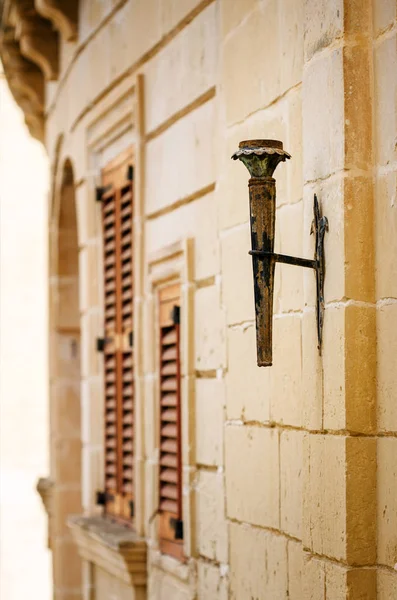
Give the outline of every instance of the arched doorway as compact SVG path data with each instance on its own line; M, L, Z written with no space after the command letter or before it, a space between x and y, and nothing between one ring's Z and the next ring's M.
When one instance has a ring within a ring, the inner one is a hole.
M50 313L51 317L50 372L51 458L51 476L54 484L52 499L51 544L53 555L53 567L54 599L60 600L71 595L77 599L81 597L81 562L67 526L68 515L81 512L81 429L80 386L80 331L78 265L78 242L73 168L70 161L66 161L63 167L60 184L55 192L57 197L50 227L50 250L51 254L50 269Z

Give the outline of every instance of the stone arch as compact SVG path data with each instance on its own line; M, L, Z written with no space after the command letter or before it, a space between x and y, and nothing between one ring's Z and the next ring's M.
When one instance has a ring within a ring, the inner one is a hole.
M75 186L73 166L70 160L65 160L60 173L59 184L55 183L55 194L50 229L51 234L50 242L50 390L51 460L51 478L54 483L53 490L51 536L51 546L53 553L53 567L54 599L59 600L69 594L77 599L81 597L81 562L71 538L67 525L68 515L81 512L81 429L80 376L80 335L78 261L78 241L75 199Z

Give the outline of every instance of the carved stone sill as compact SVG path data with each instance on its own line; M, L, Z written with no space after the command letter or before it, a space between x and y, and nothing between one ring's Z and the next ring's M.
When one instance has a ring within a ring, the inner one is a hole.
M136 588L145 588L147 581L147 549L146 542L132 531L121 525L116 524L103 517L70 516L68 520L68 525L79 551L80 557L94 564L120 580Z

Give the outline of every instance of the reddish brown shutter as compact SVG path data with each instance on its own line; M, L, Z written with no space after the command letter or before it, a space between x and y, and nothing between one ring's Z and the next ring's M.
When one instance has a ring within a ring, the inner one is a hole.
M183 555L182 489L181 425L181 400L180 345L180 326L179 322L180 300L180 285L173 285L161 291L160 296L160 457L159 480L160 542L161 551L181 559Z
M102 208L104 263L104 311L105 347L104 351L105 379L105 486L106 496L105 507L106 513L115 517L130 520L133 513L134 487L133 469L134 439L133 351L132 347L133 307L132 236L133 201L132 194L131 168L125 158L114 166L112 165L104 171L103 180L105 191L102 195Z
M131 516L131 504L134 500L134 405L133 340L133 283L132 228L133 209L132 196L132 185L128 180L121 190L120 201L120 266L121 288L120 308L121 316L121 332L123 343L121 357L122 376L121 399L122 432L121 449L121 464L122 474L121 491L123 499L123 513L125 517Z
M117 412L117 353L115 349L115 344L117 327L116 318L117 314L116 301L116 196L112 186L102 197L103 250L104 278L104 333L105 341L104 357L105 411L105 489L108 497L115 497L117 493Z

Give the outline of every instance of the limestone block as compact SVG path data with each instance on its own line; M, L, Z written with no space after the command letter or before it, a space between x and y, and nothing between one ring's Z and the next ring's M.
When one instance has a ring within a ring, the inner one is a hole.
M347 569L346 567L332 563L325 563L325 578L326 600L344 600L348 598L360 600L373 600L377 598L376 591L376 574L375 570L354 569Z
M78 331L76 334L70 333L55 333L51 342L51 352L53 353L54 367L51 373L54 378L56 377L65 380L78 380L80 372L80 351L81 353L80 338Z
M304 546L319 554L330 556L338 559L346 557L346 471L346 460L345 437L339 436L306 434L304 438L303 453L303 464L311 466L304 470L303 481L303 510L302 537ZM309 565L305 564L304 574L305 586L309 580L321 578L317 563L311 560ZM307 596L316 600L322 595ZM314 583L310 583L308 589L315 589Z
M103 321L102 316L98 310L94 309L81 316L81 365L82 377L86 377L98 375L102 373L103 359L96 349L96 339L103 336Z
M378 176L376 183L375 208L375 230L376 274L376 295L377 299L392 297L397 298L397 184L397 172L390 172Z
M340 429L345 429L346 420L345 416L346 404L345 406L346 385L345 342L345 309L329 307L325 312L324 319L323 348L323 367L324 427L335 430Z
M302 598L305 600L326 600L325 593L325 567L324 562L313 557L309 554L305 553L303 562L302 581L302 592L303 590Z
M117 598L117 600L135 600L134 588L123 581L115 577L99 567L95 565L94 570L93 583L95 591L95 600L108 600L111 598Z
M345 100L345 163L347 168L372 169L372 99L373 95L372 86L372 64L369 57L370 48L369 44L359 45L345 45L343 52L343 59L345 90L344 96ZM351 26L355 27L359 21L355 23L354 0L346 11L351 15L350 24L348 14L344 15L347 22L347 27ZM362 4L357 3L356 12L365 16L368 6L361 11ZM365 25L360 32L366 31ZM370 185L368 191L372 192Z
M397 11L397 7L395 3L388 0L376 0L373 5L373 16L374 34L377 35L391 25L396 16Z
M248 224L227 232L221 239L222 288L222 303L226 310L226 318L227 324L237 324L246 321L253 321L255 317L254 308L254 298L252 268L252 260L248 253L251 248L251 244L249 228Z
M397 572L392 572L378 569L377 574L377 600L394 600L397 596Z
M65 381L59 380L54 382L51 388L51 401L52 433L58 438L80 439L81 421L80 386L79 381L67 380Z
M79 588L81 581L81 560L78 554L77 548L72 540L67 538L54 539L53 552L53 579L55 589L62 588L67 592L67 588ZM67 563L67 568L64 567Z
M303 560L304 554L301 543L289 540L287 544L288 562L288 591L290 600L302 600L302 578Z
M158 54L149 62L145 69L145 131L149 133L212 87L217 83L218 41L217 12L216 4L212 3L206 8L185 28ZM173 84L169 85L171 79Z
M305 0L285 0L282 2L277 2L277 6L279 13L279 35L280 33L277 58L280 57L280 88L282 94L298 84L302 81L303 62L304 56L304 6ZM268 7L263 5L262 11L266 16ZM292 147L290 147L289 153L292 151Z
M68 281L78 273L78 245L77 232L75 228L75 220L74 209L68 208L64 215L61 207L60 222L60 228L58 232L58 264L57 273ZM65 204L69 202L73 204L74 198L74 194L70 194L68 185L65 192L64 197Z
M237 28L246 17L253 11L257 10L259 4L258 0L236 0L232 3L228 0L221 0L220 4L222 28L222 34L223 38L226 38L230 32Z
M102 298L102 291L103 287L102 276L102 248L95 242L83 247L79 249L79 304L80 312L86 312L89 308L97 306Z
M397 304L393 304L381 306L377 312L377 362L378 370L377 375L378 421L378 426L381 431L397 432L397 406L395 400L395 392L397 384L397 375L395 365L395 359L397 348L397 342L395 334L397 323Z
M210 379L198 378L196 382L195 417L196 433L195 437L196 441L196 459L198 464L212 466L223 465L223 428L225 401L225 387L223 381L218 379Z
M89 181L82 184L75 189L75 197L77 218L78 238L79 246L85 246L88 242L88 241L101 235L101 219L100 204L95 201L95 191L93 182L90 178Z
M230 581L231 593L230 598L234 600L246 600L251 597L257 600L280 599L287 598L287 541L284 537L247 525L242 525L235 523L230 523Z
M79 414L81 410L81 435L83 444L98 445L103 444L104 436L104 394L103 381L102 377L91 377L81 382L81 408L79 405Z
M196 369L202 371L212 369L217 369L225 365L225 329L224 325L223 312L220 305L220 289L218 285L200 288L196 291L194 300L195 304L195 361Z
M303 153L305 157L304 164L304 181L314 181L320 178L324 178L342 168L344 164L344 101L343 78L343 57L341 49L335 49L332 53L324 55L321 59L314 61L304 70L302 99L303 113Z
M148 600L194 600L195 594L190 588L187 582L183 582L161 570L153 567L149 567L148 588Z
M144 492L145 524L144 522L146 536L152 539L156 539L158 535L157 528L158 530L158 519L155 519L158 508L158 496L159 492L158 487L158 475L159 471L157 462L146 460L144 468L144 482L145 480Z
M144 409L144 424L143 422L145 445L145 453L148 458L153 459L155 456L156 450L158 447L160 433L158 424L159 406L159 397L157 382L153 377L149 376L144 380L144 392L145 396Z
M358 431L373 434L376 430L376 349L375 345L376 335L376 312L374 307L368 306L347 306L345 313L345 362L346 384L346 427L351 431Z
M276 222L275 252L299 257L303 256L302 252L303 228L303 202L299 202L295 204L283 206L277 210ZM275 296L274 307L274 313L280 313L301 310L303 309L303 269L295 266L278 263L276 266L276 273L279 291Z
M228 588L227 579L221 576L219 568L210 564L200 561L198 564L198 600L228 600Z
M373 564L376 560L376 522L374 518L376 511L376 472L377 466L376 439L367 437L346 437L346 499L347 521L347 544L346 548L347 560L349 564Z
M306 547L317 553L338 559L344 559L350 564L371 564L375 559L376 550L374 513L376 504L375 478L376 474L376 440L371 438L322 435L308 435L304 439L304 464L310 464L310 468L304 472L303 495L303 542Z
M302 423L305 428L311 430L319 430L322 428L323 412L322 369L322 360L318 350L318 344L316 314L314 310L304 311L302 319L302 395L303 399L302 406Z
M251 113L268 105L280 95L300 81L302 74L303 50L302 32L299 30L302 23L302 1L281 3L272 0L264 4L258 4L257 10L248 13L239 26L225 38L223 53L223 71L222 76L224 87L227 123L231 124L242 120ZM232 20L241 15L240 7L236 7ZM264 40L266 45L266 52L262 52Z
M245 327L229 328L227 333L228 337L228 369L225 378L226 382L227 414L228 419L241 419L245 421L255 421L268 422L270 418L270 370L257 367L256 333L255 324Z
M331 4L325 0L320 0L313 2L306 0L305 4L304 23L304 38L305 60L308 61L315 53L320 51L342 36L343 32L343 25L344 9L343 0L337 0Z
M161 17L161 23L162 33L164 34L168 32L186 19L193 11L197 10L200 4L200 0L175 0L171 3L160 2L159 12ZM145 6L144 1L143 4Z
M172 203L181 200L214 183L216 176L216 162L213 150L214 142L216 107L215 100L211 100L178 121L158 137L149 142L146 147L146 176L145 183L146 213L162 209Z
M225 431L226 496L227 516L236 519L258 525L279 528L279 445L278 434L275 430L261 427L228 425Z
M378 562L393 567L397 562L397 467L396 461L397 451L397 438L378 438L378 449L377 462L378 466L377 475L377 487L378 503L377 507L378 533L378 540L377 544L378 554Z
M63 485L70 484L80 486L81 470L80 471L81 458L81 443L80 439L69 439L65 438L55 440L53 450L55 459L54 460L55 471L54 474L54 479L57 485Z
M346 429L369 433L375 431L375 359L375 311L373 307L350 305L345 308L328 308L325 313L323 361L324 369L324 427L328 429Z
M104 456L103 447L84 446L82 452L82 503L85 511L92 511L96 509L96 492L103 489L104 483Z
M67 277L63 276L58 278L58 282L57 299L58 303L57 308L57 327L65 329L79 329L79 302L78 281L78 277Z
M266 106L279 95L281 90L280 79L280 64L279 44L280 34L277 1L271 0L263 10L259 9L249 14L235 31L226 38L223 47L223 69L222 76L224 88L224 96L226 112L226 120L228 125L241 121L254 111ZM263 51L264 40L267 51Z
M376 159L378 164L385 166L396 160L397 156L397 151L395 139L395 133L397 125L397 82L396 55L397 35L395 31L393 35L386 38L374 49L374 75L375 97L374 101L375 113L375 137ZM390 6L394 3L390 1Z
M367 302L373 302L375 298L374 255L374 228L373 223L374 213L372 177L354 177L346 176L344 180L344 196L345 216L344 229L345 267L344 271L345 281L345 297Z
M219 473L200 471L196 489L197 530L197 541L199 554L213 560L224 563L228 563L228 540L227 523L225 517L225 502L224 479L223 474Z
M292 157L284 167L287 179L287 189L285 195L279 186L280 166L277 170L277 195L280 197L278 202L291 203L295 203L303 198L303 151L302 147L303 143L302 134L302 85L290 91L283 101L279 101L280 109L283 113L282 121L287 120L287 137L284 141L285 147Z
M69 533L67 523L67 518L72 514L77 514L81 512L81 489L73 487L69 489L61 484L60 486L55 486L53 490L53 496L51 530L51 534L54 536L68 537Z
M303 435L303 431L287 431L280 433L280 482L281 530L296 538L301 538L302 506L302 471Z
M209 193L193 202L176 209L155 219L146 221L146 232L145 239L147 256L166 246L187 237L194 239L194 276L196 280L204 279L219 273L220 267L219 245L216 214L217 209L214 194Z
M282 317L273 319L273 364L270 375L271 405L271 420L276 422L290 425L301 426L302 422L302 346L301 317L297 315L287 315Z

